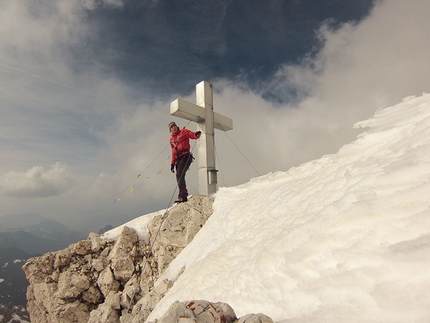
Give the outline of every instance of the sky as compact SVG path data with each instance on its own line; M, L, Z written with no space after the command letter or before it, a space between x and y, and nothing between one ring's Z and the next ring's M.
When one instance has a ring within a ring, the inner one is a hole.
M218 131L215 136L219 187L227 187L247 182L250 178L276 171L282 171L336 151L360 132L352 124L371 116L378 108L394 104L407 95L418 95L429 90L430 21L426 18L430 5L427 0L353 1L240 1L72 0L0 0L0 156L0 215L31 212L67 221L98 216L126 217L139 215L168 206L176 188L174 176L168 170L169 149L167 124L172 120L195 131L196 125L169 115L170 102L179 97L195 102L195 84L203 80L214 84L214 110L233 119L234 129L228 132ZM192 165L187 178L190 194L197 193L197 165Z
M175 301L205 300L228 303L239 317L253 313L263 313L279 323L350 322L388 322L393 323L416 322L428 322L430 317L430 271L430 201L427 196L430 189L430 93L416 97L408 97L396 105L378 110L372 118L356 123L356 127L365 130L357 139L345 145L336 154L330 154L285 171L272 172L235 187L223 187L216 193L213 206L214 212L192 241L171 263L154 285L168 279L175 282L150 315L147 322L161 317ZM145 215L124 225L135 229L142 239L148 239L147 223L158 213ZM105 238L117 238L123 230L121 226L105 233Z

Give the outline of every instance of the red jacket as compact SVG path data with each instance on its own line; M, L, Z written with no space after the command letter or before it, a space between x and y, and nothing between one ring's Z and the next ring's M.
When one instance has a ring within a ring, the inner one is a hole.
M190 146L189 139L196 139L200 138L193 132L187 129L184 128L179 130L177 134L172 134L170 138L170 144L172 151L171 164L174 165L176 164L177 158L190 153Z

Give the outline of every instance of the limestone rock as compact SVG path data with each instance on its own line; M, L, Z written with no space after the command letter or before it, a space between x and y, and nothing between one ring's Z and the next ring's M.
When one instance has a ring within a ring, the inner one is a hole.
M108 258L111 262L111 264L115 278L120 281L127 282L132 276L135 270L135 265L133 259L136 250L135 245L138 240L138 236L136 232L132 229L124 226L120 236L116 242L113 248L109 254Z
M125 255L123 256L117 257L112 259L111 261L111 265L113 269L114 275L116 280L124 282L126 282L133 276L135 269L135 265L133 259L130 255Z
M118 239L115 243L114 246L109 254L108 259L111 260L119 256L126 254L130 254L135 244L138 240L138 236L136 232L132 229L126 226L124 226L122 231Z
M32 323L140 323L145 321L158 303L174 284L170 280L157 281L163 271L178 254L189 244L212 213L212 198L194 195L189 201L175 206L155 218L148 224L149 236L148 241L139 241L137 233L131 228L124 226L117 240L106 239L92 232L87 239L71 245L64 250L29 259L23 267L30 285L27 290L27 307ZM175 302L157 323L273 323L270 318L262 314L249 314L237 320L233 310L228 304L199 301Z
M70 323L83 322L87 322L89 318L89 313L88 309L85 304L78 302L80 301L76 301L72 303L66 303L61 306L57 306L53 313L54 314L50 321L46 321L46 323L50 322L57 323Z
M88 290L90 286L90 278L82 273L75 273L67 271L59 275L58 283L58 287L57 296L62 299L67 299L76 298L84 291Z
M237 320L235 312L228 304L222 303L214 303L203 300L194 300L196 301L182 302L178 301L171 305L169 309L160 319L157 323L232 323Z
M121 295L121 306L124 308L130 308L133 304L133 300L139 298L141 294L141 290L139 286L138 279L136 275L134 275L126 284L123 291Z
M100 259L96 259L92 260L92 266L97 272L101 272L108 264L106 261L106 264L103 260L103 259L98 258Z
M115 323L119 322L119 316L118 311L106 304L102 304L96 309L92 311L88 320L89 321L83 321L81 322L96 323L101 323L99 322L108 323Z
M117 240L106 239L92 232L86 240L80 241L60 251L29 259L23 267L30 285L27 290L27 307L32 323L106 322L136 323L145 321L158 302L173 285L169 280L157 282L158 277L170 263L191 241L212 213L212 198L200 196L192 196L187 203L176 205L152 220L148 225L149 237L144 241L140 241L136 232L131 228L124 226Z
M92 245L91 241L87 240L82 240L84 241L80 241L72 245L72 252L78 255L86 255L92 253L92 249L91 247Z
M61 267L66 266L69 264L72 257L72 253L67 249L63 249L65 250L61 250L56 253L54 259L54 269L60 268Z
M82 299L86 302L90 304L98 304L103 296L99 289L96 286L92 285L87 289L87 290L82 293Z
M97 281L97 284L105 297L109 294L110 291L118 291L120 284L119 282L115 280L114 276L110 267L106 267L100 274L100 275Z
M88 238L91 242L91 250L94 252L98 252L102 247L102 240L99 234L94 233L90 233Z
M23 269L26 273L31 271L32 275L27 275L27 279L30 283L30 284L34 283L43 282L46 280L47 276L53 274L53 265L55 254L53 253L48 253L40 257L31 258L24 264Z
M159 272L163 272L170 262L188 245L212 213L211 207L213 200L210 198L204 198L200 196L193 196L188 203L182 203L177 205L165 216L155 219L149 226L153 253L156 257Z
M240 317L237 323L273 323L273 320L269 317L263 314L260 313L256 314L250 314Z

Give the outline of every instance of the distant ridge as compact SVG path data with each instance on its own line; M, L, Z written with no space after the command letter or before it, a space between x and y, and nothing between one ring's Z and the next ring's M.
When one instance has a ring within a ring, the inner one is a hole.
M19 229L28 226L34 225L39 223L45 221L49 220L54 221L53 219L34 213L22 213L18 214L12 214L0 215L0 232L5 232L9 231L13 229Z
M0 216L0 304L8 305L9 304L25 306L26 302L26 290L28 282L22 269L22 265L30 258L65 248L80 239L80 235L65 225L48 217L33 213L24 213L22 214L10 214Z

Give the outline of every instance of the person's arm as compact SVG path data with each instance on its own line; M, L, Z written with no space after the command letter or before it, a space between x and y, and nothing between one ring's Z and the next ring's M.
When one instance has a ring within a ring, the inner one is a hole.
M199 139L201 135L201 131L193 132L187 129L183 129L182 131L186 130L186 136L190 139Z

